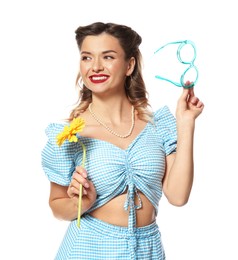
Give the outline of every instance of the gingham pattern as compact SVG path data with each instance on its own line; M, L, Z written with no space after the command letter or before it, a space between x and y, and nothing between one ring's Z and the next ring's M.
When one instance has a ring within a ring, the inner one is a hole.
M88 178L92 180L97 191L97 200L89 212L103 205L113 198L124 192L128 188L128 195L125 204L125 211L130 206L128 233L135 238L136 215L136 209L142 205L134 205L134 197L138 189L150 200L154 207L157 215L158 209L158 203L162 194L162 183L165 167L165 156L175 151L177 138L175 117L170 113L167 105L155 112L154 117L155 124L148 123L144 129L127 148L124 150L108 142L96 139L88 138L79 136L81 142L83 142L87 150L85 167L88 173ZM82 160L82 149L79 143L72 143L66 142L60 147L57 146L55 138L58 133L63 129L64 125L52 123L45 129L49 139L45 147L42 152L42 165L44 170L50 181L66 186L69 184L71 177L76 165L80 165ZM71 243L75 243L74 235L72 238ZM134 249L138 249L138 244L137 245ZM92 258L96 260L102 258Z
M100 260L129 260L133 259L144 260L164 260L165 258L163 247L161 243L160 234L157 224L153 223L148 226L137 228L135 230L134 236L132 237L127 228L111 225L92 217L89 215L82 216L80 228L77 228L76 221L72 221L68 228L63 241L57 254L55 260Z

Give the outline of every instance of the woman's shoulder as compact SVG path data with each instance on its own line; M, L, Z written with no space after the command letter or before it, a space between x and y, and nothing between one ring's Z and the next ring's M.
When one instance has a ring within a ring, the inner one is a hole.
M77 152L76 143L69 142L65 142L60 146L58 145L57 140L57 136L63 129L66 123L57 123L49 123L46 127L45 131L48 139L45 145L42 150L41 157L42 155L42 165L43 169L49 180L58 184L65 186L69 185L72 173L74 170L75 165L74 164L74 157Z
M163 106L159 108L160 109L155 110L153 114L155 122L156 121L161 120L168 117L170 118L171 117L173 118L174 116L171 111L169 107L166 105Z
M171 112L168 106L165 105L159 109L154 112L154 120L157 132L162 139L165 150L166 155L171 154L171 153L176 151L177 139L177 134L176 119L174 115Z
M65 122L51 122L46 126L45 131L45 132L48 137L52 137L56 135L61 131L63 130L63 128L68 124Z
M70 141L69 142L68 137L63 138L63 142L59 142L59 138L62 138L61 135L65 129L64 128L70 124L59 122L61 123L51 122L46 126L45 131L45 132L47 139L45 146L43 149L43 153L44 151L48 156L50 153L56 157L60 158L63 156L70 157L77 153L79 145L78 142Z

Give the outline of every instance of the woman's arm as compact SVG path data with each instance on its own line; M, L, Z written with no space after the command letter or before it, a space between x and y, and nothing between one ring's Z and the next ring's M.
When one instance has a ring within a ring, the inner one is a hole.
M74 171L73 177L69 186L62 186L52 182L51 183L49 202L50 207L55 217L62 220L66 220L70 221L77 218L78 210L78 202L79 188L80 182L83 186L82 209L81 213L83 214L85 212L93 205L96 199L96 191L93 184L87 178L87 174L85 170L81 167L77 167L75 173Z
M193 182L194 167L193 158L193 147L195 124L195 120L201 113L205 105L194 95L193 89L184 89L182 94L178 101L176 112L177 128L177 150L175 154L172 154L166 157L166 170L163 182L163 190L165 195L171 204L178 206L186 204L189 198Z

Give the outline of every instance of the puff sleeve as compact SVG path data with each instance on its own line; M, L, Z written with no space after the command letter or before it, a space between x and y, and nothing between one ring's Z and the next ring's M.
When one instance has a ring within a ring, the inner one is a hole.
M167 155L176 152L177 142L177 133L176 120L173 114L172 114L167 106L165 106L157 110L154 114L154 119L156 127L157 133L159 134L159 138L162 139L163 144L165 153Z
M47 127L45 131L48 138L47 142L41 153L41 161L43 170L50 181L58 184L64 186L68 186L70 182L72 174L75 168L75 164L74 160L77 149L77 144L66 141L59 147L56 142L56 138L57 134L63 130L64 124L51 123Z

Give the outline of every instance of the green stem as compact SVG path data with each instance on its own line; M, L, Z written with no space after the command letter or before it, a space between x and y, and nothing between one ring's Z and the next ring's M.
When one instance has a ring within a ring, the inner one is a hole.
M82 192L83 188L81 183L80 185L79 192L78 208L77 226L80 227L81 214L82 206ZM82 166L83 167L85 166L86 154L86 150L85 146L82 142L78 140L82 147L83 151Z

